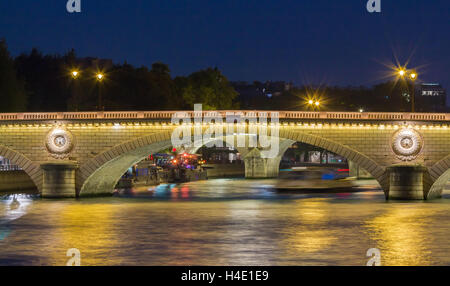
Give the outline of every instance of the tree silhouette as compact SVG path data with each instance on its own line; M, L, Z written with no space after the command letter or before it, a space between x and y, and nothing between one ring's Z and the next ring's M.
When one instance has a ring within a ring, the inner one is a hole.
M3 38L0 42L0 111L3 112L21 112L26 111L27 98L23 81L19 80L17 77L17 73L14 64L14 62L9 53L7 47L6 41Z

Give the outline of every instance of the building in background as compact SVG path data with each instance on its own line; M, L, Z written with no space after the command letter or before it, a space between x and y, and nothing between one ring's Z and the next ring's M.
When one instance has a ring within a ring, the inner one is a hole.
M418 90L416 93L416 112L446 112L447 110L446 103L447 99L446 90L438 83L423 83L418 86Z
M241 108L246 109L260 109L265 107L269 103L268 99L276 98L280 96L285 92L289 91L294 88L293 82L277 81L270 81L262 82L256 81L252 83L241 81L236 82L231 82L231 84L236 91L238 92L239 96L239 100L241 104Z
M9 165L9 160L1 156L0 157L0 165Z
M17 170L21 170L18 166L14 165L11 165L10 160L4 157L0 156L0 171L6 171Z

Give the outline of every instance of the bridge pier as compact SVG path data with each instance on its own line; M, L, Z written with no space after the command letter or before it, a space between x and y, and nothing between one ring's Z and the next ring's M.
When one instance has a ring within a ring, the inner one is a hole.
M424 187L424 174L427 170L427 168L423 166L419 165L408 165L395 165L387 168L389 175L390 184L387 199L396 200L422 200L426 199Z
M295 141L287 139L281 139L277 142L279 143L277 152L277 156L269 158L263 158L261 154L261 149L257 148L250 149L244 150L243 148L239 149L239 153L244 154L245 172L245 178L274 178L278 177L279 173L279 168L281 160L283 156L286 151Z
M281 155L274 158L262 158L261 156L260 149L255 148L249 152L244 158L245 168L245 178L271 178L278 177L279 171L279 167L281 160Z
M43 170L43 185L41 195L44 198L72 198L76 197L75 178L75 171L77 167L77 163L70 161L63 161L59 162L47 162L40 165Z
M349 169L349 175L350 177L354 177L357 179L370 179L374 177L368 172L362 168L352 161L348 161Z

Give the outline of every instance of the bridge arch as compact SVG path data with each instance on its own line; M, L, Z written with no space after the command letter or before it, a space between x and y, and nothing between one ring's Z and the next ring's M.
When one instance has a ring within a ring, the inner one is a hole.
M194 147L186 148L185 151L191 154L194 154L198 152L202 147L208 147L206 146L210 144L210 145L220 143L224 144L223 145L223 147L228 147L232 148L236 150L240 153L243 158L249 151L247 147L237 147L236 140L234 135L224 135L226 136L221 135L223 136L218 136L215 138L209 138L209 140L194 141ZM242 136L246 137L246 142L250 136L254 136L251 134L243 134L239 135ZM231 142L229 141L234 141L234 145L229 143Z
M171 146L171 132L159 132L120 144L98 155L81 165L77 172L76 183L77 196L90 195L101 195L113 192L115 186L125 172L130 167L146 158L149 154L158 152Z
M383 189L386 195L389 189L389 177L384 168L372 159L358 151L350 147L334 141L319 136L297 131L290 132L284 131L280 131L279 137L291 140L297 142L305 143L314 146L322 148L346 158L351 161L355 162L359 166L371 174L378 182Z
M216 138L212 138L206 142L203 141L199 143L198 141L194 142L194 147L190 147L185 149L185 151L191 154L194 154L198 152L202 147L206 147L208 143L209 144L215 144L222 143L223 147L228 147L235 148L237 151L237 148L236 148L227 142L226 137L227 136L223 136Z
M171 139L171 132L165 131L156 133L122 143L98 155L81 165L77 172L77 176L76 187L78 196L89 195L98 195L112 192L117 183L129 167L145 159L149 154L154 153L172 146ZM384 169L373 160L365 155L350 147L337 142L314 135L296 131L291 132L281 131L278 137L286 143L280 148L280 152L284 153L290 145L296 142L300 142L319 147L344 157L354 162L369 172L379 183L386 193L389 188L389 178Z
M80 167L77 171L76 182L76 188L77 196L92 195L99 195L112 193L115 187L122 176L130 167L146 158L150 154L166 149L172 146L171 137L172 132L159 132L122 143L98 155L84 163ZM222 141L226 147L228 145L224 136L219 138L213 138L206 143L212 143ZM201 147L193 147L188 152L197 151ZM243 148L238 148L240 152L247 153Z
M24 155L14 150L4 146L0 145L0 156L4 157L9 159L11 163L20 167L31 179L33 181L39 192L41 192L43 183L43 172L39 165L35 164L28 158Z
M450 179L450 154L444 158L438 162L433 165L429 170L430 182L435 182L428 184L432 186L430 186L429 190L426 194L426 199L431 199L441 197L441 196L446 184Z

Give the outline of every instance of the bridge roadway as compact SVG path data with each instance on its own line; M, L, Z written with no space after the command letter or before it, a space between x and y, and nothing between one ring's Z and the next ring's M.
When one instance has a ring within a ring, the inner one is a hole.
M73 112L0 114L0 155L10 159L12 164L20 166L33 180L43 197L73 197L111 194L117 181L128 168L150 154L172 146L171 139L173 132L183 126L184 130L190 129L192 135L199 127L206 136L214 135L214 130L232 130L233 137L244 136L247 145L237 148L244 156L247 177L277 177L280 160L285 150L296 141L320 147L345 157L371 174L381 184L387 199L430 199L440 197L444 186L450 177L450 114L412 113L368 113L283 111L278 112L279 122L273 120L267 125L257 119L270 111L220 111L212 124L213 114L207 112L182 111L186 117L201 116L204 121L200 124L184 120L185 126L171 120L177 111L163 111L141 112L128 111L124 112ZM266 149L250 144L250 137L263 134L264 126L269 128L278 127L278 131L273 135L278 143L277 156L269 157L262 155ZM236 113L238 120L234 123L219 123L229 113ZM213 136L201 144L215 141L238 140Z

